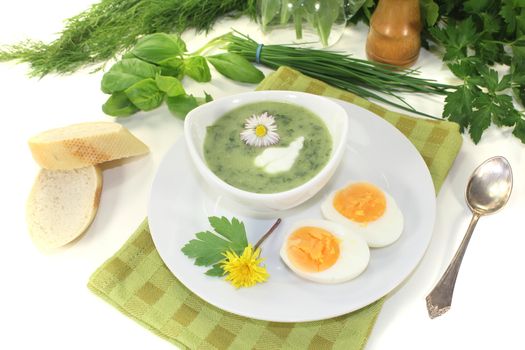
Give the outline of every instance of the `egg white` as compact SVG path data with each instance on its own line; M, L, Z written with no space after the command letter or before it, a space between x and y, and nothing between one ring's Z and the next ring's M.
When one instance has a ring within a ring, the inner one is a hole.
M289 268L300 277L319 283L331 284L345 282L355 278L361 274L367 268L370 258L370 253L369 248L365 240L359 235L352 232L347 228L337 223L324 220L305 220L295 224L290 231L283 244L280 253L282 259ZM340 254L336 262L332 266L325 270L318 272L312 272L304 271L294 265L290 258L288 257L286 248L288 239L293 232L300 228L306 226L319 227L331 233L340 240Z
M343 224L365 239L370 248L378 248L387 246L399 239L403 231L404 223L403 215L394 198L381 188L375 185L384 193L386 200L386 208L384 214L376 220L368 223L361 223L353 221L343 215L336 210L333 205L334 197L338 191L332 192L322 204L321 209L324 217L328 220ZM351 185L351 183L346 186Z

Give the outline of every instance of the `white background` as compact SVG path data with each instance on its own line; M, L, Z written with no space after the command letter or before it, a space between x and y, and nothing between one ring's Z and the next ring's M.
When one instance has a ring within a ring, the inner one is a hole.
M126 348L173 349L172 345L146 330L91 293L85 286L91 273L120 247L146 215L150 186L157 167L167 149L181 134L182 122L171 116L165 107L146 114L142 113L121 122L150 147L151 155L104 171L104 187L99 210L92 226L81 240L53 254L43 254L34 247L28 236L24 214L25 201L38 170L27 147L27 138L46 129L84 121L110 120L100 109L107 96L99 90L102 71L91 75L89 69L67 76L48 76L42 79L27 78L27 66L3 62L0 66L1 138L2 247L0 254L0 349L25 349L29 348L60 349ZM522 221L525 211L524 187L525 165L525 147L506 130L491 128L476 146L465 136L463 146L438 197L437 218L433 237L426 254L414 273L389 296L369 339L367 349L506 349L523 348L523 323L525 286L523 268L525 264L525 236ZM424 299L447 266L462 238L470 219L470 214L464 202L464 190L469 174L482 160L495 155L507 156L513 167L515 183L513 194L507 207L499 213L481 219L466 254L456 286L452 309L441 318L429 320ZM87 8L92 1L19 0L14 2L2 1L0 5L0 44L14 43L27 38L51 41L62 28L64 20ZM189 91L200 95L204 89L216 97L252 90L254 86L232 83L213 72L213 82L206 84L196 84L188 79L184 81ZM361 25L349 27L334 49L343 50L363 58L367 28ZM436 55L423 50L417 63L424 75L445 82L453 82L450 74ZM209 37L223 33L233 27L258 39L258 26L245 19L223 21L215 26ZM414 96L409 99L418 108L434 115L441 115L442 99ZM206 42L204 35L187 32L184 36L191 51Z

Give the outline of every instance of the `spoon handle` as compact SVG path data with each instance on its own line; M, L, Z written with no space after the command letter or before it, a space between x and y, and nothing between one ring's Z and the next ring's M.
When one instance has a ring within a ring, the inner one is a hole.
M481 215L474 213L464 238L454 257L441 278L434 288L426 298L427 308L430 318L434 318L440 316L449 310L451 305L453 293L457 276L461 265L462 260L475 227Z

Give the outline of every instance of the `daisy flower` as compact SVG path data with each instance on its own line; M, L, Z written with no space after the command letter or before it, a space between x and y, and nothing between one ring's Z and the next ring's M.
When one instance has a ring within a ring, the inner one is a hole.
M236 288L253 286L257 283L265 282L268 279L269 275L265 267L259 265L264 259L259 258L260 253L260 249L253 250L253 247L249 244L244 250L241 256L238 256L234 251L228 251L223 254L227 258L222 262L221 266L225 272L226 276L226 281L228 281Z
M251 146L260 147L266 147L275 144L279 141L279 136L276 132L277 128L274 117L266 112L259 116L253 115L247 119L245 125L245 130L240 135L242 141Z

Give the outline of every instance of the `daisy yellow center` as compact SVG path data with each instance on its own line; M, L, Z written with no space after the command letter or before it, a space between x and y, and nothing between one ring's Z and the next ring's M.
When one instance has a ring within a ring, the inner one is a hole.
M267 128L263 125L257 125L255 129L255 135L258 137L262 137L266 136L267 132Z

